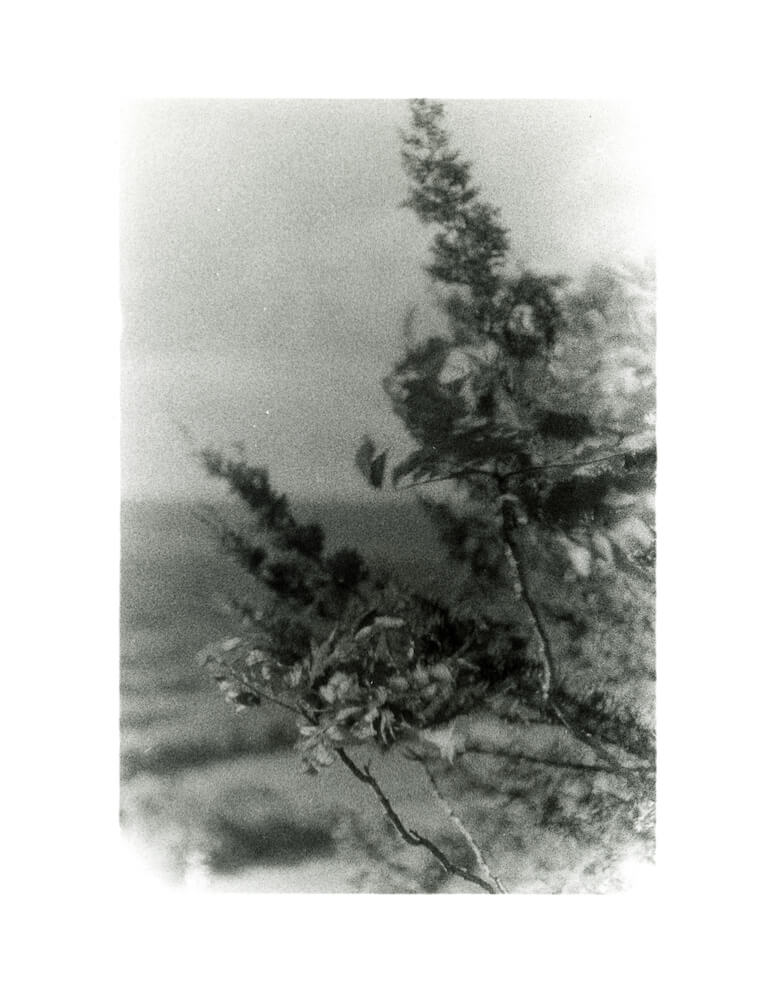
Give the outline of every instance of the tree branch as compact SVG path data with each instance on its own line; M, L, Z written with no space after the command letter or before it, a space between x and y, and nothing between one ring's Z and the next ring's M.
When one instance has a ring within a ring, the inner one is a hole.
M400 490L411 489L433 484L439 482L453 481L458 480L467 475L483 475L491 477L494 475L491 471L474 467L466 467L448 475L420 480L396 487L396 490Z
M344 764L357 779L371 788L377 796L386 814L404 842L411 846L421 846L430 852L440 863L447 872L479 886L491 895L504 891L499 887L490 883L451 861L437 845L414 830L407 829L367 765L361 769L343 748L338 748L337 753Z
M493 745L478 742L467 744L465 748L465 753L474 753L490 756L521 760L531 763L565 769L618 774L622 772L639 773L653 771L651 765L647 763L625 766L618 763L611 764L589 763L541 757L535 755L524 753L518 748L499 748ZM591 747L595 751L597 747Z
M629 767L622 764L609 752L600 740L576 726L568 720L551 695L547 703L549 708L562 726L579 741L593 749L601 758L607 762L615 773L630 776L638 774L644 771L655 771L654 766L650 764L640 767Z
M422 758L422 763L436 798L439 802L450 819L455 825L462 835L475 856L477 864L486 877L491 882L496 886L499 892L505 894L507 891L500 880L491 870L478 843L453 808L442 792L435 776L427 764L426 760Z
M599 464L617 458L626 457L629 452L614 452L604 456L592 459L564 462L556 462L513 471L505 473L502 478L507 479L514 477L529 476L539 472L556 468L578 468L594 464ZM484 475L495 478L500 478L497 474L489 470L476 467L464 467L451 474L413 482L396 488L397 490L410 489L445 481L457 480L467 475Z
M552 697L552 688L556 675L556 667L548 632L539 608L531 592L525 566L525 562L518 538L517 510L513 501L504 494L501 499L503 530L507 559L520 585L522 597L527 606L540 640L543 665L543 673L541 686L543 702L562 726L579 741L593 749L616 773L630 776L644 769L632 768L622 765L606 748L600 740L571 723Z
M543 665L543 673L541 686L543 701L547 705L555 672L555 665L549 636L538 606L531 592L525 568L523 555L518 539L518 526L515 506L512 500L502 497L502 520L507 560L518 582L523 599L526 604L540 640Z
M509 478L513 476L527 476L537 472L555 468L579 468L589 465L602 463L620 457L626 457L630 452L615 452L598 458L577 461L549 463L541 465L506 473L505 478Z
M386 814L403 840L411 846L420 846L429 851L440 863L447 872L479 886L489 893L505 892L500 883L491 873L479 849L454 813L448 812L464 834L483 870L493 881L494 885L451 861L439 847L416 831L407 829L367 765L361 769L343 748L337 748L336 753L345 765L358 780L367 785L375 792ZM315 720L303 706L293 705L266 691L245 678L241 678L242 685L255 695L284 708L314 724ZM430 777L431 782L441 801L445 802L434 784L434 780Z
M316 720L307 711L303 706L293 704L285 701L255 684L243 676L238 679L245 689L246 689L256 697L264 699L306 719L310 723L315 724Z
M361 769L343 748L337 748L336 753L345 765L358 780L367 785L375 792L386 814L403 840L411 846L420 846L429 851L450 875L455 875L479 886L491 894L502 893L506 891L496 877L490 871L477 844L450 807L439 791L432 776L427 771L433 789L448 813L463 834L467 842L471 847L481 868L492 881L488 882L451 861L439 847L416 831L407 829L367 765ZM301 706L294 706L243 678L242 682L253 694L303 717L313 724L316 720Z

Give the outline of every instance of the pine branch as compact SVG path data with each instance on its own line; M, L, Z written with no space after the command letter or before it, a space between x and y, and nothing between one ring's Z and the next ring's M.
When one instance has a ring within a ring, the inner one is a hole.
M386 814L404 842L411 846L420 846L429 851L440 863L449 874L457 876L480 887L492 895L504 891L499 887L490 883L451 861L440 848L427 838L412 830L407 829L367 765L360 769L343 748L338 748L337 753L344 764L357 779L371 788L377 796Z

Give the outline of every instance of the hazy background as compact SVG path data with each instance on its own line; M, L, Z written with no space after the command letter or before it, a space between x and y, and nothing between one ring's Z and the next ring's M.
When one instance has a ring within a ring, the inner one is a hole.
M430 235L400 203L406 195L398 132L409 120L405 101L230 101L172 100L133 103L124 109L122 144L122 487L125 498L164 499L202 497L214 488L203 478L178 427L186 425L199 443L221 445L243 439L250 457L267 463L278 486L299 497L369 499L352 466L352 452L364 430L398 445L403 435L378 384L400 352L402 319L412 305L432 324L431 295L422 268ZM597 101L447 101L448 124L455 143L474 163L474 177L510 228L514 260L575 274L595 262L653 251L653 198L644 127L633 106Z

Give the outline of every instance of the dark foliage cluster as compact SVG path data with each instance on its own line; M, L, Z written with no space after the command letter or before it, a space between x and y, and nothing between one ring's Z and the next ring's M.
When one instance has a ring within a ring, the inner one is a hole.
M301 523L293 516L286 496L273 490L267 469L249 463L241 457L233 458L206 448L200 454L203 466L210 475L224 481L232 492L238 495L248 509L250 520L246 529L216 519L214 524L223 546L256 581L290 606L312 606L325 617L328 608L339 609L345 601L346 594L354 591L369 576L365 561L355 549L346 547L325 555L325 531L319 523Z
M486 698L505 688L525 699L537 699L533 666L525 655L525 641L519 633L483 619L463 619L450 608L385 578L371 578L362 556L348 548L325 557L323 548L313 554L296 552L295 557L265 558L255 578L259 585L249 617L251 629L239 637L208 648L201 662L210 667L230 701L239 706L257 705L264 699L290 707L302 720L301 751L311 769L333 762L335 748L369 741L386 748L400 738L446 722L483 704ZM285 553L298 525L286 504L282 521L269 521L275 495L264 472L260 477L265 513L253 497L251 509L269 547ZM230 483L231 464L225 459L209 462L210 469ZM227 528L233 552L235 538L244 540L246 536Z

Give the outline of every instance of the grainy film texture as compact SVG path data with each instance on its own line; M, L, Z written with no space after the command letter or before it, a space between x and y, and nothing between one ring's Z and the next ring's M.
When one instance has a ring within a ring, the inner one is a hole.
M158 877L182 886L262 892L419 893L595 893L634 890L652 878L655 847L655 282L648 150L635 106L583 101L158 101L130 103L124 110L122 152L122 396L121 823L126 836Z

